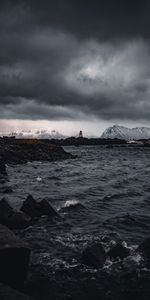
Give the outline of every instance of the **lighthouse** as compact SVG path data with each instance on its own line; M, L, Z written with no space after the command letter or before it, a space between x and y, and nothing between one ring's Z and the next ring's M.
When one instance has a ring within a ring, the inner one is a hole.
M83 133L81 129L79 133L79 138L83 138Z

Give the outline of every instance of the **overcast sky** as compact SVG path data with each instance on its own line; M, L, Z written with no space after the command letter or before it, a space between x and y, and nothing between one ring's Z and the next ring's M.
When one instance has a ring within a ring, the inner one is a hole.
M106 127L117 123L123 125L135 126L142 125L150 126L149 122L150 114L150 1L146 0L58 0L23 0L14 1L0 0L0 120L1 130L6 130L26 128L38 128L55 129L67 134L74 134L81 129L87 134L99 135Z

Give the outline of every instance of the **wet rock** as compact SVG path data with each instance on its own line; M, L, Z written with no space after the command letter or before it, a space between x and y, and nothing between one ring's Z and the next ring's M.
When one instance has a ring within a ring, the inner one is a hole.
M17 211L15 212L9 217L5 220L5 224L3 224L7 226L11 229L24 229L31 225L31 218L29 216L22 212L17 212Z
M132 274L138 270L138 266L141 258L137 255L138 256L134 255L136 256L129 256L122 261L122 276L126 276L127 275Z
M11 216L14 212L13 208L12 208L6 199L7 198L2 198L0 201L0 223L3 223L4 220Z
M36 217L40 217L41 213L40 215L39 207L38 203L36 201L32 196L33 195L28 195L27 199L23 202L21 209L21 211L28 215L32 218Z
M22 287L27 276L28 267L30 254L30 250L26 243L25 243L14 234L13 232L3 225L0 225L0 281L13 287Z
M8 228L13 229L23 229L29 226L31 222L31 218L24 213L22 212L18 212L13 209L10 205L6 199L7 198L4 198L0 200L0 223L7 226Z
M128 249L121 244L119 243L117 243L114 247L107 252L107 254L111 259L115 259L118 258L122 259L130 255L130 253L129 249Z
M86 250L85 248L82 254L82 259L83 263L89 266L97 267L98 268L103 266L106 260L106 254L104 249L102 245L103 244L98 243L90 246L87 246Z
M137 252L139 252L145 257L149 260L150 260L150 238L145 239L142 243L141 243L137 249Z
M21 208L21 212L22 211L28 215L33 218L37 218L43 216L41 215L46 215L51 217L55 217L58 216L57 212L54 210L46 199L41 200L43 201L37 202L30 194L25 201L24 200L23 204Z
M40 210L41 215L46 215L52 217L58 216L57 212L55 211L46 199L44 199L38 203L39 207L39 212Z
M32 300L34 299L29 296L24 294L23 293L9 287L1 283L0 284L0 299L3 300Z

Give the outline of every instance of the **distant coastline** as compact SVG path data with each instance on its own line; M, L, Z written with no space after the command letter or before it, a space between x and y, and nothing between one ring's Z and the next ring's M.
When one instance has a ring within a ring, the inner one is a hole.
M11 145L20 145L24 146L28 144L29 145L35 145L40 148L41 144L46 146L50 145L61 146L77 146L96 145L117 146L121 145L128 146L132 146L136 145L141 146L150 146L150 139L146 139L132 140L128 141L124 139L114 138L98 138L74 137L70 137L63 139L45 139L21 138L17 138L14 136L11 137L7 136L3 136L5 137L0 137L0 144Z

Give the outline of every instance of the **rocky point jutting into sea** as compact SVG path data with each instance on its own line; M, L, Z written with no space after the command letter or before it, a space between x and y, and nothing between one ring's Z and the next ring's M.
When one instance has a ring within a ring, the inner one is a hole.
M71 138L64 141L67 146L63 148L58 144L58 140L52 141L48 140L1 138L0 143L0 264L0 299L6 300L10 299L67 300L85 299L122 300L134 299L139 300L148 300L150 292L150 234L149 194L150 156L149 148L142 144L129 144L124 140L76 139Z
M73 158L73 156L69 153L65 152L62 147L55 145L48 140L28 139L18 139L6 137L2 138L0 138L0 161L2 161L6 163L18 163L16 164L37 161L52 161Z

